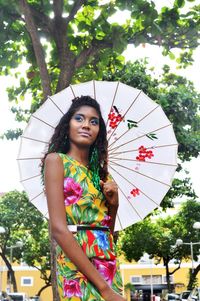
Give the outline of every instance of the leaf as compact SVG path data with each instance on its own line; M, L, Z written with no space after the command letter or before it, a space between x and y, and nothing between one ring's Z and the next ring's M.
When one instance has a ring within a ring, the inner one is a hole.
M174 60L175 58L175 56L170 50L169 55L170 59Z
M146 137L152 140L158 139L156 135L157 134L151 133L149 134L147 134Z
M174 2L174 6L180 8L184 7L185 3L185 0L175 0Z
M128 128L130 129L134 127L138 127L137 122L136 122L132 120L127 120L128 124Z
M20 138L21 134L22 136L23 130L18 128L19 129L11 130L7 130L4 134L0 136L0 139L6 138L7 140L11 140L18 139L19 136Z
M114 110L119 114L119 112L116 106L113 106Z

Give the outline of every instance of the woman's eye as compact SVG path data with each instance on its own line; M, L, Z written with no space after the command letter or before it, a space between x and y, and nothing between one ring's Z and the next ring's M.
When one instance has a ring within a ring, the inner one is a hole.
M99 120L95 118L96 119L92 119L91 122L92 125L99 125Z
M83 121L83 117L80 115L75 115L74 118L76 121L81 121L79 122Z

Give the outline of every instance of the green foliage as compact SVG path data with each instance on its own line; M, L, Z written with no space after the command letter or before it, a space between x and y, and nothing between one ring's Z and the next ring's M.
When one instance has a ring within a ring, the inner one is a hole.
M193 200L189 200L183 204L179 212L173 215L162 218L151 219L147 218L143 221L132 226L126 229L120 234L119 243L121 250L128 261L134 260L137 261L142 257L144 253L147 253L158 262L162 260L167 269L168 264L170 260L175 259L175 261L179 266L183 259L187 259L190 258L191 254L190 246L186 245L179 247L175 247L176 239L181 238L185 242L194 242L199 241L199 234L193 227L193 223L200 220L200 202ZM194 249L194 259L196 260L199 253L198 244ZM170 273L168 274L173 274L176 269Z
M173 203L174 199L179 198L183 198L194 199L197 197L194 190L193 190L190 178L186 177L183 179L174 178L172 185L170 189L164 198L161 204L162 209L165 210L168 208L172 208L174 207Z
M22 7L19 1L12 0L8 3L0 0L1 13L0 28L1 45L0 50L0 75L12 74L14 68L24 64L24 58L29 64L24 77L19 71L15 75L19 80L19 85L9 87L8 94L10 101L20 104L26 94L31 94L32 98L30 113L34 112L41 104L48 94L61 90L71 83L87 81L93 79L105 79L104 74L108 72L114 73L117 69L128 69L124 65L124 59L122 55L128 44L140 45L146 43L163 47L164 54L174 57L172 48L181 48L183 52L177 61L183 67L191 63L193 50L198 46L199 23L199 6L195 6L184 14L181 9L186 3L182 0L176 0L172 8L163 7L159 13L153 1L140 0L134 1L110 1L105 5L96 0L73 2L64 1L62 6L58 0L54 3L47 1L25 1ZM156 98L154 86L157 81L145 81L144 75L140 78L143 68L136 64L138 75L133 84L144 91L148 90L154 100ZM119 10L129 12L123 22L119 24L111 19ZM18 108L13 108L18 121L28 120L29 113ZM120 80L126 82L126 77L130 78L129 74L121 76ZM31 36L33 31L38 38L38 42ZM36 28L28 29L31 22ZM173 99L175 91L171 91L170 94ZM40 49L44 56L41 62ZM189 146L190 138L186 137ZM180 96L185 93L183 88ZM30 11L29 16L25 7ZM200 146L197 142L196 149ZM15 133L11 136L19 136ZM43 75L46 68L47 73Z
M4 134L0 136L0 139L6 138L8 140L12 140L16 139L22 135L23 131L19 128L15 130L7 130Z
M195 241L199 241L200 237L200 232L196 230L192 227L195 222L200 220L200 203L195 201L196 200L190 200L192 201L188 201L183 204L180 211L177 215L177 219L179 223L183 225L180 229L180 237L186 242ZM198 245L196 248L196 253L194 253L195 259L197 259L198 251ZM187 250L188 254L190 254L190 248L186 246L184 246L185 250Z
M152 258L154 257L159 263L163 258L171 259L176 258L178 259L176 252L172 247L175 243L179 226L177 222L175 217L168 217L165 219L160 218L153 221L149 218L147 218L143 221L132 226L124 230L121 235L120 242L121 249L124 253L128 261L134 260L138 261L146 251ZM137 245L137 248L132 247Z
M185 0L175 0L174 5L174 6L178 8L182 8L185 4Z
M125 291L129 290L134 291L135 291L134 285L131 283L126 283L124 287Z
M6 248L15 245L17 241L23 241L23 246L21 251L20 248L15 248L13 252L13 261L19 261L21 260L25 262L30 266L35 267L40 270L42 279L44 279L46 283L50 283L49 275L50 267L50 260L48 230L47 222L39 212L29 201L25 193L16 191L11 191L0 198L0 226L4 227L6 231L5 234L0 234L0 248L4 256L10 261L10 250Z
M177 64L178 62L179 68L185 68L194 63L193 57L192 56L193 54L191 50L187 50L189 51L185 51L180 54L179 58L176 59Z
M58 82L60 73L62 68L63 58L62 50L65 48L68 68L72 70L70 82L78 69L89 63L95 68L96 56L104 56L104 60L101 61L106 69L108 65L106 57L111 59L114 52L118 57L125 50L127 45L131 43L137 46L143 43L148 43L154 45L162 46L166 54L173 48L189 49L190 52L198 46L199 19L198 6L194 6L188 13L182 13L179 9L185 6L185 1L181 0L175 0L173 8L163 7L160 13L157 10L153 1L149 2L145 0L131 1L120 0L115 2L111 1L106 4L100 4L98 0L86 1L82 4L64 1L61 8L59 1L55 6L61 10L61 15L56 15L56 19L51 16L56 14L52 2L46 1L27 1L33 21L37 30L38 37L43 40L43 44L40 40L45 56L48 72L50 77L54 82ZM25 20L18 1L13 0L8 3L2 0L0 2L1 11L0 32L1 39L0 58L0 70L1 74L10 74L12 69L21 65L25 57L31 68L27 71L28 86L37 102L41 101L41 92L40 71L34 48L35 45L27 30L27 22L30 20ZM109 20L118 10L124 11L128 11L129 15L121 26L115 22ZM80 57L84 52L83 62L78 68L74 68ZM26 89L22 81L20 85L22 90ZM52 82L52 91L54 94L56 88ZM101 71L96 75L102 79ZM34 70L34 77L29 75ZM93 78L93 74L90 74L89 78ZM64 38L65 44L61 44Z

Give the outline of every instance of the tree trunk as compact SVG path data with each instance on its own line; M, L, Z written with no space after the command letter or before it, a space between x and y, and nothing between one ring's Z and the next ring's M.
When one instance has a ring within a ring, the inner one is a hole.
M1 253L1 256L8 269L8 280L7 282L9 283L10 287L13 286L13 291L16 292L17 292L17 284L15 276L15 273L13 269L12 270L12 265L7 258L4 253Z
M30 7L27 1L25 0L20 0L19 2L22 13L24 14L27 31L29 32L30 38L31 38L35 56L40 73L44 101L49 96L47 95L51 95L51 85L50 78L45 60L45 55L40 39L37 28L32 15Z
M13 289L13 292L18 292L16 280L15 276L15 272L13 270L11 265L11 269L8 270L7 283L9 283L10 291L12 292Z
M198 273L199 273L200 269L200 263L194 270L193 274L191 270L190 271L190 276L188 284L187 289L190 290L192 289L195 283L196 278Z
M169 266L169 262L168 258L163 258L165 267L166 267L166 273L167 287L169 293L173 292L172 291L172 289L170 281L170 277Z
M51 281L52 285L53 301L60 301L60 298L58 292L57 284L56 261L56 250L55 252L56 243L51 234L50 228L49 227L50 239L51 237L50 242L51 260Z

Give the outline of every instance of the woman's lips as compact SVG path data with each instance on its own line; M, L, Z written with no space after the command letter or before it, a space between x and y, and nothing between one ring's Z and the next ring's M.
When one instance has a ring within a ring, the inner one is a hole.
M86 137L91 137L91 135L87 132L80 132L79 135Z

